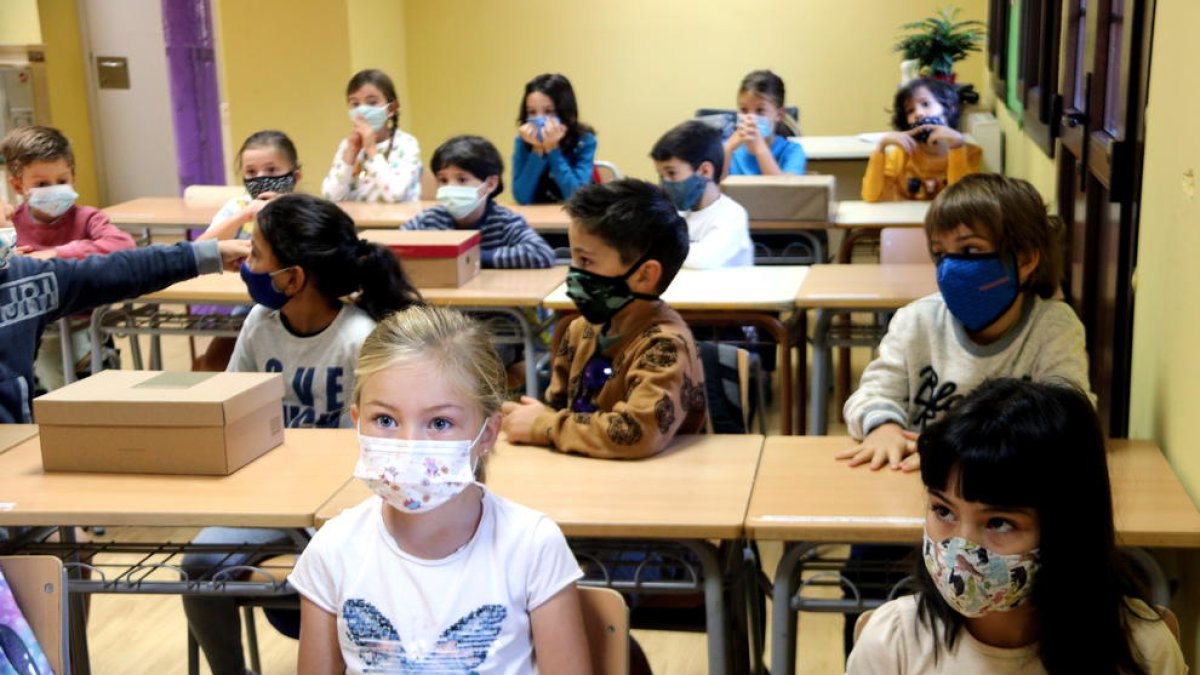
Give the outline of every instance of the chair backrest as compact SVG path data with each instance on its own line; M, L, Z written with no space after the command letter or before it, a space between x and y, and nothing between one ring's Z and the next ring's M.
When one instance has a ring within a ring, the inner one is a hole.
M595 675L627 675L629 667L629 613L624 598L617 592L611 589L579 586L578 590L591 659L592 670Z
M34 634L54 673L66 673L69 662L65 578L62 562L54 556L22 556L0 556L0 567L21 612Z
M191 185L184 190L184 201L201 202L223 202L245 193L245 188L241 186L227 185Z
M436 176L430 171L423 168L420 175L420 183L421 187L420 200L430 201L435 200L438 187Z
M708 405L708 431L712 433L749 433L750 424L756 413L759 421L760 433L765 433L765 419L762 408L765 397L763 389L764 377L758 355L731 344L704 341L697 344L705 377L706 397Z
M875 610L868 610L859 615L855 623L853 635L854 641L856 644L867 625L874 611Z
M593 173L594 182L600 184L607 183L620 179L624 176L615 164L607 161L598 160L593 162L594 168Z
M928 245L924 228L902 227L887 227L880 230L880 262L886 264L921 263L927 263L931 261Z
M728 138L735 131L737 124L737 111L732 109L714 108L701 108L696 110L694 117L720 130L723 138ZM784 109L785 113L798 123L799 119L798 106L786 106ZM790 130L786 135L791 135Z

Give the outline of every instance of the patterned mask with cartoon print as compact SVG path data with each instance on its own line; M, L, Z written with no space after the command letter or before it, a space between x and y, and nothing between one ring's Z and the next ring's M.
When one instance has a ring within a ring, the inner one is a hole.
M1028 599L1040 564L1038 548L1019 554L1000 554L960 537L955 537L936 542L926 532L924 536L923 555L926 568L939 592L953 610L966 617L975 618L994 612L1006 611L1018 607Z

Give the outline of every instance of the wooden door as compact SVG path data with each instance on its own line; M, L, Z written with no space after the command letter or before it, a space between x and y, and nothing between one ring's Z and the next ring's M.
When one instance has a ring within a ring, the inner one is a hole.
M1067 262L1066 297L1080 315L1087 331L1091 384L1099 399L1099 412L1108 432L1116 438L1127 435L1133 310L1132 274L1136 258L1138 202L1140 198L1143 126L1154 0L1065 0L1063 10L1063 55L1059 91L1061 110L1061 152L1058 158L1059 185L1058 209L1067 226Z

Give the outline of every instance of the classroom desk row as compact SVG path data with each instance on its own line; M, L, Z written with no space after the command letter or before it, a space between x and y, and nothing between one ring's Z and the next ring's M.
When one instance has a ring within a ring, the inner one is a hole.
M824 433L828 397L829 347L825 336L831 325L823 318L838 310L891 311L937 290L932 264L907 265L865 265L763 266L709 270L681 270L663 297L693 325L756 326L770 335L780 347L779 376L781 433L788 434L805 429L807 362L803 348L807 330L807 310L818 310L812 338L814 349L811 422L814 433ZM530 355L538 328L529 323L525 310L540 307L559 312L574 312L574 305L567 296L562 266L543 270L485 270L460 288L421 288L426 301L455 307L462 310L506 314L520 330L510 341L524 345ZM206 318L178 317L176 322L163 319L157 307L168 304L250 304L248 293L239 276L225 274L196 277L132 301L143 306L136 309L129 303L99 309L92 314L93 350L99 350L104 333L164 335L236 334L236 329L208 330ZM536 396L537 386L534 359L526 359L526 392ZM791 346L800 345L800 356L793 365ZM102 360L95 352L92 361L98 367ZM152 357L151 368L162 367Z
M832 457L852 441L845 437L679 436L664 453L643 460L620 462L567 455L540 448L499 443L488 461L488 486L496 493L550 515L569 538L627 539L681 544L698 556L707 607L710 673L726 673L731 657L731 615L745 602L726 603L724 579L731 577L713 542L736 543L744 539L792 542L775 573L773 673L791 673L795 646L796 568L804 552L819 544L851 542L919 543L924 519L920 475L850 469ZM284 444L226 477L57 473L43 472L35 427L0 429L0 526L236 526L297 528L319 526L371 494L350 476L359 451L353 430L287 430ZM1110 441L1110 460L1118 541L1125 547L1200 548L1200 516L1160 451L1151 441ZM77 592L128 592L119 578L100 588L96 582L76 579L71 586Z

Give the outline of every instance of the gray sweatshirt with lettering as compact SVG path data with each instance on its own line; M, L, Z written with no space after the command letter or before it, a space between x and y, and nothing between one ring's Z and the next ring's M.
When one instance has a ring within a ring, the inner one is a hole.
M0 272L0 423L28 423L32 421L31 409L33 366L38 343L46 326L65 316L156 291L178 281L221 270L221 259L215 241L149 247L78 259L39 259L14 254Z
M1071 307L1062 301L1026 296L1019 320L1001 340L980 346L969 337L961 323L952 316L940 294L932 294L897 310L879 347L878 357L865 368L858 390L845 403L844 414L851 436L858 440L883 423L895 422L907 429L918 431L942 416L988 377L1015 377L1043 381L1055 381L1081 388L1095 403L1095 396L1090 392L1084 328Z

